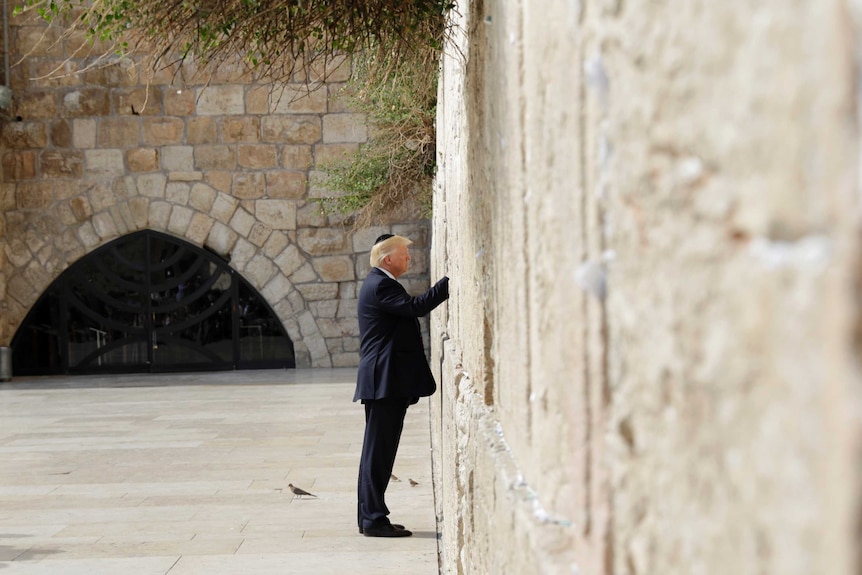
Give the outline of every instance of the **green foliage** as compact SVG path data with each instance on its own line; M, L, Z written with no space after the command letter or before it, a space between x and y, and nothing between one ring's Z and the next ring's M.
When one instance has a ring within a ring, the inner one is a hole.
M336 196L323 202L325 210L359 211L357 223L369 222L378 211L387 212L412 197L428 204L434 167L434 124L438 59L446 32L446 13L455 6L452 0L24 0L26 9L34 9L47 21L65 21L69 33L83 30L91 41L106 43L122 55L143 46L151 54L152 66L177 65L189 57L214 68L241 55L249 66L274 81L292 81L298 71L305 70L307 82L324 80L328 70L346 54L354 57L353 77L348 92L349 105L367 114L371 136L353 162L331 168L323 184Z

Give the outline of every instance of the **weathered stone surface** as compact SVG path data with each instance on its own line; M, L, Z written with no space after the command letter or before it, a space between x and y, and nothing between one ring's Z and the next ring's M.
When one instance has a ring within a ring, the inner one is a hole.
M191 207L203 213L209 213L217 195L217 192L212 188L206 184L198 183L193 186L190 192L189 203Z
M300 229L297 233L297 242L303 250L313 256L337 254L349 253L350 251L348 234L346 230L337 228L327 228L313 229Z
M46 208L53 202L53 196L50 182L26 181L18 183L15 196L17 209L22 210L37 210Z
M108 87L125 86L132 86L137 84L138 78L137 68L134 62L128 58L117 58L112 62L106 62L101 65L92 67L83 72L84 83L89 84L94 84Z
M84 157L83 152L76 150L44 150L40 156L40 165L43 177L54 178L79 178L83 175Z
M264 115L269 113L269 86L255 86L248 88L246 95L246 113L260 115Z
M227 143L254 143L259 141L260 135L260 118L252 116L241 116L239 117L226 117L220 120L221 126L222 142Z
M94 230L103 241L116 237L119 234L113 218L109 212L101 212L93 216L92 221Z
M213 146L196 146L194 150L195 164L195 168L203 170L230 170L236 168L236 153L234 148L230 146L215 145Z
M218 128L215 119L208 117L193 117L187 119L187 138L189 144L215 144L219 142L218 135Z
M255 214L258 220L275 230L292 230L296 229L296 206L294 202L287 200L262 199L255 202Z
M235 115L244 113L244 88L240 85L227 85L225 86L210 86L199 89L197 97L197 113L202 116L223 115Z
M117 200L117 196L114 192L114 187L109 185L105 182L96 185L89 189L87 193L91 205L92 205L94 212L101 212L116 204Z
M355 279L353 260L348 256L323 256L314 258L313 257L312 262L314 267L321 280L331 282L350 281Z
M91 119L77 119L72 121L72 145L76 148L83 149L94 148L96 144L96 122Z
M195 168L194 153L194 148L191 146L166 146L161 149L161 162L163 170L182 172L193 172Z
M141 174L136 177L137 189L139 194L152 198L164 198L167 183L167 179L162 173L155 173L151 174Z
M285 145L280 148L281 167L290 170L308 170L316 161L312 154L313 147L308 145Z
M91 217L93 213L93 211L89 201L85 196L80 196L69 200L69 205L76 220L79 222L85 221Z
M163 97L165 109L165 114L172 116L193 116L195 108L195 95L193 90L187 90L168 87L164 88Z
M65 94L62 99L62 113L64 118L77 118L99 116L106 116L110 114L110 110L109 91L103 88L80 88L71 91Z
M317 116L303 115L298 116L290 115L280 116L273 115L263 117L261 121L262 141L273 143L298 144L314 144L321 140L322 133L321 119Z
M167 230L183 238L188 227L195 212L192 210L183 206L174 205L167 227Z
M48 140L47 125L41 122L6 122L2 128L2 138L3 148L17 149L38 148L46 147Z
M157 148L134 148L125 152L127 164L131 172L149 172L158 170L160 165L159 160L159 153Z
M36 153L33 151L12 151L3 154L3 179L8 182L12 182L20 180L33 179L36 175Z
M142 126L142 141L144 145L158 146L162 146L174 144L182 144L184 136L184 124L182 120L178 118L168 117L156 117L152 118L144 118Z
M251 232L252 227L255 225L255 217L244 209L240 208L235 211L229 223L229 227L234 230L242 236L247 237Z
M28 92L27 97L22 99L18 104L16 111L19 116L28 121L34 120L55 118L58 114L58 100L56 90L34 90Z
M163 201L152 201L149 206L148 222L148 226L153 229L160 230L167 230L171 212L173 207L170 203Z
M270 114L287 114L320 113L326 112L327 92L324 85L311 86L311 90L307 85L284 85L282 89L275 89L271 97Z
M314 146L315 165L318 167L324 167L344 164L350 161L359 148L359 144L355 143L339 143L337 144L318 144Z
M49 131L51 144L58 148L69 148L73 146L72 133L72 124L69 120L61 119L51 123Z
M200 212L193 214L186 232L186 237L193 243L197 245L203 245L209 235L212 228L215 223L214 219Z
M190 188L189 184L182 182L173 182L169 181L166 186L165 195L165 199L175 205L184 205L188 204L190 195Z
M237 233L232 230L221 222L215 222L211 229L206 241L206 246L210 247L214 252L224 257L228 256L233 248L239 237Z
M301 199L307 194L307 182L305 172L272 171L266 173L266 182L265 186L266 196L272 198L276 198Z
M368 134L364 115L360 114L348 114L328 114L323 117L323 132L322 139L325 144L338 143L361 143L367 140Z
M265 225L259 222L255 222L248 234L248 240L258 247L262 247L266 242L272 232L272 229Z
M240 167L255 169L272 168L278 165L275 145L240 145L238 148L238 163Z
M215 199L210 214L211 216L223 223L228 223L236 210L239 204L238 200L226 194L218 194Z
M259 254L250 260L244 269L246 278L250 280L255 286L264 286L273 277L277 270L276 266L266 257Z
M122 175L125 171L124 159L122 151L118 149L93 149L84 151L85 163L85 170L89 175L98 176L117 176Z
M289 277L300 268L307 263L307 259L298 249L295 245L289 245L273 260L284 275Z
M327 300L332 300L337 294L337 284L331 283L304 283L295 286L306 301Z
M142 87L119 89L111 91L112 96L113 108L117 114L135 116L160 116L164 114L164 105L162 99L162 92L159 87L150 85L148 88Z

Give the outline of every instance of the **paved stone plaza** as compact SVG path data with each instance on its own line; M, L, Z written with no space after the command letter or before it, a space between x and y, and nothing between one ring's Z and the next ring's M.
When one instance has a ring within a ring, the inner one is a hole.
M392 483L386 496L394 520L415 531L412 538L380 539L359 536L356 525L356 480L364 420L361 405L352 403L355 368L50 378L16 378L0 385L0 573L52 575L222 575L406 573L416 575L437 573L437 538L432 489L428 404L425 400L409 409L395 471L401 481ZM317 495L318 499L295 499L287 487L290 482Z

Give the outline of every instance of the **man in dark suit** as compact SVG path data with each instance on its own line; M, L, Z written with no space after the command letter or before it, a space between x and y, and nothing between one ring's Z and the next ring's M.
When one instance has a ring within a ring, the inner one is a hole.
M377 239L371 251L370 260L372 268L362 285L358 300L358 315L360 334L360 360L354 401L361 400L365 409L366 424L359 470L358 493L358 521L360 534L375 537L403 537L413 535L401 525L390 523L384 495L393 469L407 408L423 397L434 393L436 386L425 355L418 318L426 315L449 297L448 277L444 277L422 295L411 297L396 279L408 270L410 258L408 246L413 242L405 237L385 234Z

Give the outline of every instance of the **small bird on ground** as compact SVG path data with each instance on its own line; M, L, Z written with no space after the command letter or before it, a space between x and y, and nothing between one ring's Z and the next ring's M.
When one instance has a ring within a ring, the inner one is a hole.
M391 480L396 482L400 482L401 481L398 477L393 474L391 474Z
M317 497L317 496L302 489L293 485L291 482L288 486L291 491L294 495L294 498L298 497L301 498L304 496Z
M419 483L411 478L409 478L409 482L412 488L420 484Z

